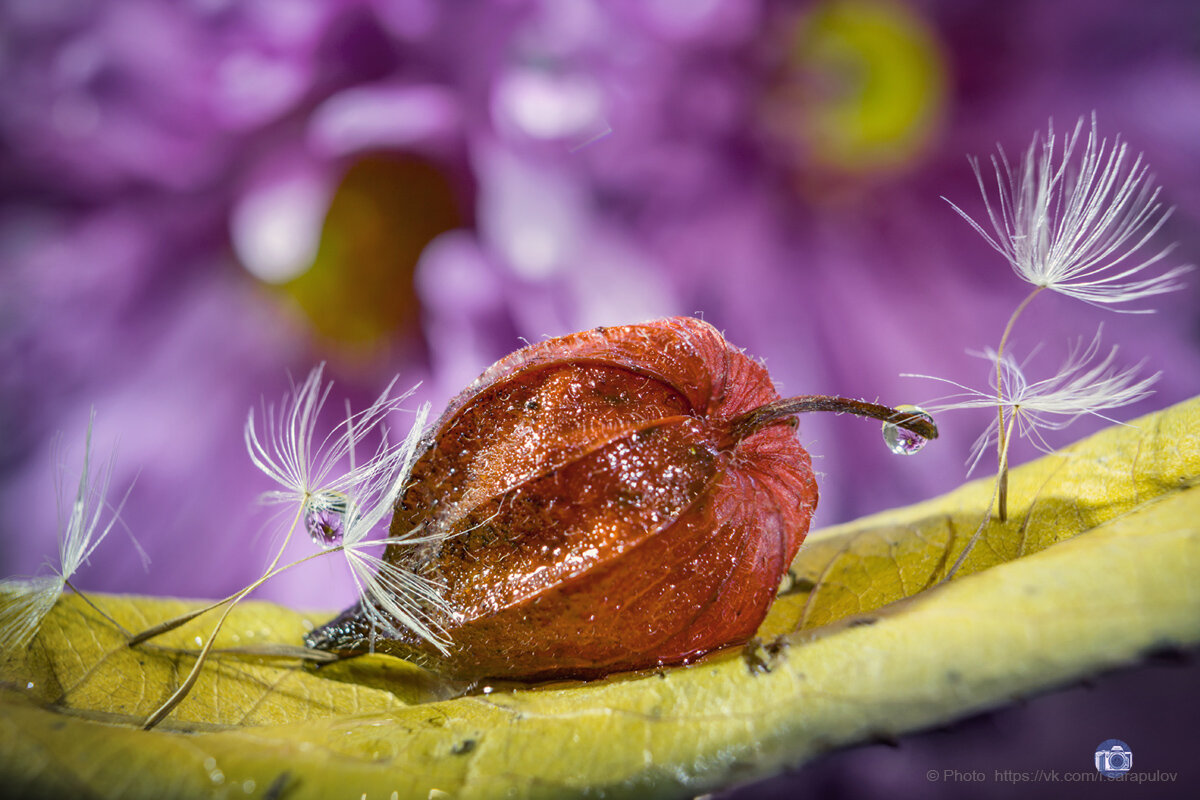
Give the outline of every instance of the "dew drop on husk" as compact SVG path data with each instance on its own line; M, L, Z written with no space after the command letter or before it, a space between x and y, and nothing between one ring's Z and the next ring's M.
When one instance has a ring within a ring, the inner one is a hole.
M927 438L891 422L884 422L882 426L882 434L885 443L892 453L900 455L913 455L919 452L928 442ZM912 416L922 418L932 422L932 417L917 406L907 405L896 406L898 411L911 413Z

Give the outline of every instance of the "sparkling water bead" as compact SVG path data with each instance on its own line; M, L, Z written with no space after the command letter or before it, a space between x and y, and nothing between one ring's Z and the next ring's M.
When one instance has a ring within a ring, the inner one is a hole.
M925 437L901 427L893 422L884 422L882 426L882 433L885 444L893 453L903 455L912 455L917 453L929 442ZM932 417L918 407L909 405L896 406L898 411L909 413L914 417L919 417L932 422Z
M304 524L313 542L323 547L332 547L341 543L344 535L345 516L345 504L341 502L327 503L320 503L312 502L309 506L304 516Z

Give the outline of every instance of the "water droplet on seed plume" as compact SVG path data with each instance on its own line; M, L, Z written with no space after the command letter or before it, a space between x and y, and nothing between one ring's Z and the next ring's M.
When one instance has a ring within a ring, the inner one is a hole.
M344 536L346 506L345 499L338 497L315 498L310 502L304 517L304 525L314 543L326 548L340 545Z

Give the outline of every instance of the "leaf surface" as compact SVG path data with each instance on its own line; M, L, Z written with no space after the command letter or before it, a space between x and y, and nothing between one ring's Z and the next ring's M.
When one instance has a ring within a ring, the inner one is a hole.
M721 652L690 666L583 683L511 688L445 700L452 687L396 659L374 657L318 669L240 654L223 654L171 718L171 727L144 733L132 726L167 696L193 662L185 652L212 622L199 621L162 638L159 649L123 650L119 631L73 595L60 600L29 649L0 663L0 767L13 794L150 798L221 793L235 797L557 797L577 795L685 797L797 764L833 747L939 724L1135 660L1149 649L1200 645L1200 401L1194 400L1126 426L1118 426L1011 473L1009 523L992 523L954 581L938 583L980 522L992 496L989 482L978 482L938 499L814 534L793 564L794 586L781 596L761 630L763 644ZM222 635L224 645L266 640L292 644L320 617L253 602L235 610ZM184 609L178 601L98 596L96 603L125 627L141 628Z

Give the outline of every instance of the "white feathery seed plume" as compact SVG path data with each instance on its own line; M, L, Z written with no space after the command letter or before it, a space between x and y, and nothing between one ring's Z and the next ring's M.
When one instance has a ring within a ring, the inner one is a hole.
M322 385L323 363L312 369L303 383L284 394L278 408L264 403L262 413L264 430L261 437L252 407L244 429L244 438L252 463L283 488L263 493L262 502L277 504L300 504L306 522L314 522L321 513L343 514L346 495L351 490L372 484L389 472L400 454L397 447L389 447L385 436L380 436L380 443L370 460L346 470L340 469L364 438L378 430L384 419L412 394L415 388L392 397L395 378L368 408L350 417L315 444L317 420L333 384Z
M53 574L24 579L17 578L0 581L0 652L7 652L26 646L63 591L67 583L116 525L124 500L113 509L106 501L115 458L111 457L96 477L91 474L91 437L95 414L92 410L86 430L82 468L76 490L68 508L64 509L62 477L64 466L60 462L55 480L58 499L58 565L46 562ZM143 562L148 559L138 546Z
M410 535L382 540L369 537L391 513L407 486L413 459L431 406L425 403L418 411L410 432L397 451L398 455L389 473L379 474L375 485L366 485L349 493L342 549L359 590L364 614L378 632L392 631L398 622L447 653L448 639L432 620L427 610L433 608L444 610L444 601L435 583L387 561L371 552L382 543L414 545L442 538Z
M427 403L418 410L413 426L403 441L390 445L382 423L414 390L392 396L395 378L374 403L361 412L352 414L316 443L317 418L333 384L322 385L323 363L312 370L304 382L283 396L277 412L273 406L264 406L265 431L260 435L252 408L245 427L245 440L252 462L283 488L263 494L263 502L295 504L313 539L344 554L361 596L366 615L377 628L385 632L401 625L444 650L446 641L426 609L440 609L443 603L434 583L372 553L382 545L416 545L430 540L416 535L376 538L370 536L392 512L407 483L429 410ZM380 441L367 461L358 464L356 452L363 440L377 431Z
M990 363L990 388L986 390L975 389L947 379L927 375L909 374L904 376L929 379L956 386L964 391L922 404L924 409L936 413L959 409L1000 407L1008 430L1014 430L1045 452L1053 451L1042 436L1042 430L1062 430L1083 414L1092 415L1113 423L1118 422L1102 413L1139 401L1152 393L1150 388L1162 373L1139 378L1140 363L1124 369L1118 368L1115 363L1118 348L1114 346L1104 357L1100 358L1100 329L1085 347L1082 338L1072 347L1062 365L1051 377L1031 382L1020 364L1010 355L999 356L991 349L976 354ZM1000 424L998 415L973 445L969 462L972 471L987 448L998 441ZM996 382L997 368L1002 376L1005 396L998 400Z
M957 205L950 204L994 249L1004 256L1018 276L1028 283L1096 305L1109 307L1180 289L1180 276L1192 268L1187 264L1147 278L1139 275L1166 258L1175 247L1174 243L1154 252L1143 250L1172 213L1158 202L1160 192L1139 153L1129 164L1128 146L1117 136L1111 145L1098 137L1094 113L1076 165L1072 160L1083 137L1083 117L1065 138L1058 154L1052 122L1043 138L1037 133L1020 163L1012 164L1001 147L992 159L998 194L993 204L979 160L970 159L986 205L994 237ZM1149 309L1112 309L1145 314Z

